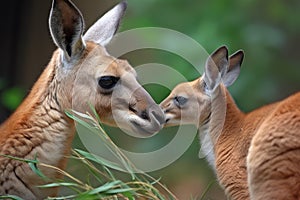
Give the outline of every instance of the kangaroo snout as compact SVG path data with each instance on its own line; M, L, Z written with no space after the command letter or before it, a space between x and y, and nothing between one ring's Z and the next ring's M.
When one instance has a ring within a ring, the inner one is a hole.
M160 107L161 106L157 105L150 95L148 94L144 88L140 87L136 90L135 90L131 97L129 106L129 110L131 114L130 120L134 127L134 131L136 131L139 133L150 135L156 133L162 128L165 121L165 117L164 113Z
M160 125L163 125L165 122L165 115L163 111L159 105L158 105L155 104L151 106L149 110L150 115L153 115L157 121L158 121Z

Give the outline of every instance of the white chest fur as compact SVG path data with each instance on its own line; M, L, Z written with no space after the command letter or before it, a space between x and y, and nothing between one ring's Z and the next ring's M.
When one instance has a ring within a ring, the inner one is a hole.
M201 147L199 153L199 158L204 158L204 156L210 165L214 170L214 172L216 168L215 165L215 157L213 145L209 132L209 123L204 124L206 125L201 126L201 127L199 130L199 135Z

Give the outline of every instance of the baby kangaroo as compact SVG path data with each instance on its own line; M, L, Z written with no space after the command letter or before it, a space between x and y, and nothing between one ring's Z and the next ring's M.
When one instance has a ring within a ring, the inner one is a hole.
M194 124L199 128L202 152L206 155L208 161L215 171L220 184L224 189L227 196L231 199L237 200L258 199L300 199L300 97L300 92L282 101L265 106L248 113L244 113L239 110L227 89L237 78L239 74L244 55L243 51L239 51L228 57L228 49L223 46L210 55L206 62L204 74L200 78L190 82L182 83L175 87L171 93L161 104L166 116L166 126L173 126L181 124Z

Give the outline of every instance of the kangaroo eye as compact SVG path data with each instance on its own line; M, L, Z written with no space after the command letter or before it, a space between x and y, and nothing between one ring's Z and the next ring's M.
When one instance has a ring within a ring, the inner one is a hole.
M174 102L176 106L180 107L184 105L188 100L186 97L181 96L177 96L175 97L174 98Z
M119 77L111 76L104 76L100 77L98 81L98 85L104 89L110 89L114 87L119 80Z

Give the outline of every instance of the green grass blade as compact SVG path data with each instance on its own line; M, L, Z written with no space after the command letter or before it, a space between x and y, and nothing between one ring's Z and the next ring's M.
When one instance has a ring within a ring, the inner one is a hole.
M37 165L38 161L37 160L33 160L20 158L8 155L2 154L0 154L0 156L1 156L13 159L14 160L16 160L27 163L36 163Z
M52 183L44 185L38 186L36 187L43 188L49 188L62 186L69 187L80 187L79 185L75 183L63 182L59 182L57 183Z
M77 195L69 195L69 196L55 197L48 197L47 200L65 200L70 199L71 200L76 199Z
M214 184L217 182L214 180L210 182L202 194L199 200L204 200L205 197L208 192L213 185Z
M9 200L7 199L14 200L23 200L23 199L17 196L13 195L7 195L5 196L0 196L0 199L4 199Z
M130 188L119 188L117 189L112 189L106 192L108 194L115 194L129 192L134 192L134 189Z
M118 164L107 160L103 158L101 158L98 156L87 152L79 149L75 149L76 153L77 152L87 159L93 161L97 163L119 171L123 171L123 170Z
M38 168L36 163L28 163L32 171L36 174L42 178L46 180L47 179L49 179L38 169L40 168Z
M90 194L96 194L107 191L115 187L121 183L121 181L119 180L111 182L110 182L103 185L88 192Z

